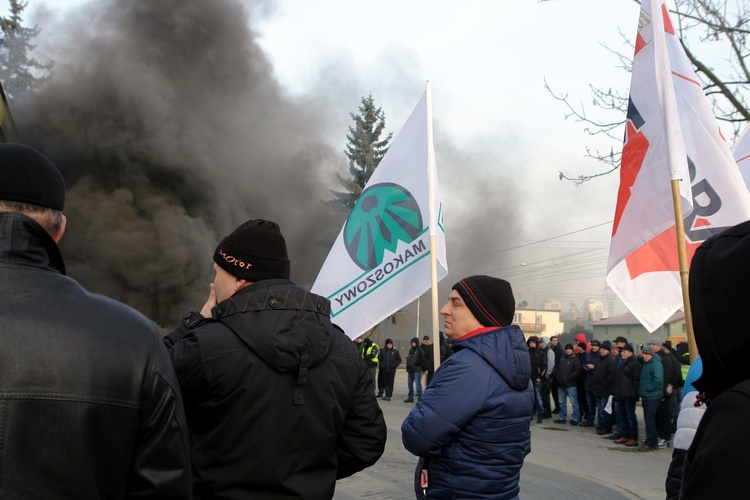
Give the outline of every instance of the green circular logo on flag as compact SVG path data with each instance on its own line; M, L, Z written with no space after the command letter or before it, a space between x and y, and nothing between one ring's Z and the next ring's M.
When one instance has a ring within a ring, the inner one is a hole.
M383 183L369 187L362 192L346 222L344 230L344 243L350 257L361 269L368 271L381 264L386 250L395 253L399 241L410 243L422 232L423 228L420 208L414 197L404 188L392 183Z

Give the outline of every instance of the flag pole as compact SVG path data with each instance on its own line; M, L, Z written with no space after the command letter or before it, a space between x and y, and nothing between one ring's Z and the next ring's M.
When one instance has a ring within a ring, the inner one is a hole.
M682 211L679 183L679 179L673 179L671 183L675 217L675 224L677 236L677 245L679 264L679 269L685 317L687 338L690 361L694 362L698 355L698 351L693 329L692 318L689 296L689 269L687 261L687 253L686 249L684 223Z
M679 148L674 139L676 135L675 125L679 122L679 118L673 119L679 113L675 110L676 104L675 90L672 82L673 76L667 48L666 33L663 29L654 29L654 44L662 49L655 51L655 56L657 88L664 104L664 122L667 151L667 159L670 170L672 198L674 208L679 270L689 352L691 363L697 357L698 353L693 331L692 318L689 297L689 270L686 247L680 183L682 180L677 172L687 172L687 169L682 169L679 163L686 162L686 152ZM661 26L665 24L661 7L661 1L651 0L651 6L653 22Z
M427 80L425 89L426 97L427 153L428 186L430 229L430 259L432 302L432 315L433 363L434 369L438 368L440 364L439 311L437 268L437 209L436 204L434 171L433 166L435 164L433 134L431 84Z

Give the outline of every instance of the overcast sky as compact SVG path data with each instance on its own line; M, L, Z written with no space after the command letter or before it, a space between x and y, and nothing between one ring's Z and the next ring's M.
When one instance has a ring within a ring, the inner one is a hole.
M304 102L314 98L325 117L321 132L332 148L341 151L341 173L347 175L343 155L350 112L356 112L361 97L371 92L387 116L387 130L397 133L423 92L426 80L432 83L436 155L446 220L450 274L441 289L466 275L484 273L507 278L513 284L518 301L552 298L568 303L603 298L606 259L619 177L617 173L578 186L558 178L559 170L570 176L600 172L604 167L585 157L587 147L610 148L610 141L585 135L582 125L565 119L565 108L544 89L545 79L556 92L568 94L572 103L583 106L594 116L600 111L591 107L590 85L627 91L630 75L618 67L619 59L602 44L629 56L632 52L619 32L632 39L637 24L639 5L631 0L520 0L455 2L419 0L367 2L340 0L281 0L277 2L244 2L249 12L249 23L272 68L274 77L289 99ZM48 3L46 15L84 3L73 1ZM35 1L31 0L28 11L34 15ZM625 312L622 304L614 312Z
M619 175L615 174L578 186L558 178L559 170L570 176L599 172L603 167L584 156L587 146L609 148L610 142L586 136L581 125L565 119L565 108L544 89L545 78L554 91L568 94L572 103L581 104L595 117L599 110L592 108L589 85L627 90L630 75L617 67L619 60L603 44L628 56L632 51L619 32L630 36L635 32L639 6L631 0L596 1L568 0L542 2L527 0L458 2L386 1L364 7L361 2L285 0L277 4L258 25L260 41L272 60L279 81L293 96L320 91L319 86L336 85L339 109L354 111L358 96L371 92L385 111L390 129L397 131L420 96L426 80L432 81L436 148L448 228L449 250L452 228L472 223L461 210L462 220L455 220L451 214L475 195L450 182L479 178L489 185L512 182L518 210L508 216L519 220L512 234L496 234L494 241L481 247L461 246L462 254L448 254L452 282L466 274L486 273L509 278L520 300L556 298L564 304L602 298L606 257ZM485 211L499 207L491 189L483 193ZM342 140L349 116L342 112L340 129L332 132L332 140ZM573 232L571 236L534 244L530 243ZM467 165L455 164L458 158L476 160ZM456 178L447 169L462 171ZM451 158L454 149L462 153Z

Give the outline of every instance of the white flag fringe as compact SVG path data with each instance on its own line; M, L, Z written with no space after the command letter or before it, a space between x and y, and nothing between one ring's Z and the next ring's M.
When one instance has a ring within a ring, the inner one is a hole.
M636 40L625 138L620 171L621 177L608 262L607 283L639 321L650 331L656 330L683 305L670 180L679 180L684 221L688 263L701 242L710 236L750 218L750 197L706 97L675 32L663 0L642 0Z
M312 287L311 292L324 296L330 300L332 321L340 327L353 339L366 332L392 314L420 297L431 285L431 258L437 259L437 280L444 278L447 274L445 239L434 152L428 153L432 143L428 138L427 90L370 178L337 238ZM431 198L437 210L436 227L430 228L430 202ZM430 234L431 228L436 236L436 255L431 257ZM430 183L435 191L430 193Z

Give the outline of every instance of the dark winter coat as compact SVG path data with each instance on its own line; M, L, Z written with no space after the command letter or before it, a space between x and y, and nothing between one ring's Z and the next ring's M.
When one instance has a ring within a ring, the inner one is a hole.
M578 382L579 386L585 386L585 380L586 382L588 372L584 369L584 365L589 354L585 351L582 351L575 355L579 359L581 366L581 371L578 377Z
M614 398L621 400L631 400L635 401L638 397L638 390L642 368L641 364L634 355L626 359L621 359L618 370L615 377Z
M402 424L402 439L407 450L421 457L416 472L418 476L427 460L430 477L429 498L512 498L519 494L520 471L525 457L530 451L530 435L529 416L532 412L534 401L529 358L523 334L516 325L502 328L483 328L468 334L455 342L456 352L437 369L430 385ZM421 496L421 490L415 486L417 496Z
M737 478L737 474L746 469L750 462L748 458L748 443L750 443L750 428L747 424L747 416L750 412L750 378L724 391L707 407L685 458L681 499L723 498L747 498L747 486Z
M408 372L420 372L423 370L423 366L424 362L423 357L424 357L423 352L419 345L419 341L416 337L411 340L411 347L407 355L406 364L406 368Z
M660 357L664 371L664 388L666 396L671 396L671 394L667 394L666 387L670 384L675 387L679 387L681 383L682 379L680 365L674 356L670 353L666 353L663 348L655 355Z
M613 392L614 381L615 377L614 366L614 358L610 353L605 356L601 356L598 362L591 373L591 391L594 396L599 397L605 397L611 395Z
M696 251L691 264L689 288L695 335L703 367L702 376L692 384L710 401L701 420L685 461L682 492L685 499L704 498L747 498L747 489L742 472L750 469L750 428L747 424L747 417L750 412L750 375L747 368L747 353L750 346L750 337L741 325L748 302L748 279L750 275L750 220L732 227L706 240Z
M384 451L386 432L383 416L373 396L372 380L353 343L330 322L330 304L325 298L309 293L286 280L259 281L242 289L212 309L213 318L197 321L188 328L184 324L165 338L180 382L190 433L191 458L196 496L202 498L332 498L336 480L349 476L375 463Z
M187 430L176 379L155 324L130 307L86 290L66 275L62 256L54 240L37 222L19 213L0 213L0 432L0 498L191 498Z
M582 368L586 375L585 380L585 391L592 391L591 385L593 378L593 370L595 369L601 358L600 351L594 352L590 351L586 352ZM586 370L584 367L589 364L594 365L594 368L590 370Z
M546 376L547 368L547 360L546 353L542 349L536 348L529 348L528 350L530 359L531 373L531 380L535 381L540 378Z
M581 371L581 365L580 361L576 355L571 353L571 356L566 355L561 359L558 367L556 376L559 386L565 388L577 386L577 381Z
M555 355L555 366L554 373L556 374L562 359L562 358L566 356L564 348L559 344L557 346L551 347L553 346L550 347L553 351Z
M434 367L432 359L433 357L433 351L434 349L431 341L427 340L423 340L420 344L420 347L422 351L422 371L434 372Z
M399 351L393 348L388 348L386 347L380 351L379 356L379 368L381 372L388 373L395 370L400 365L402 360Z

